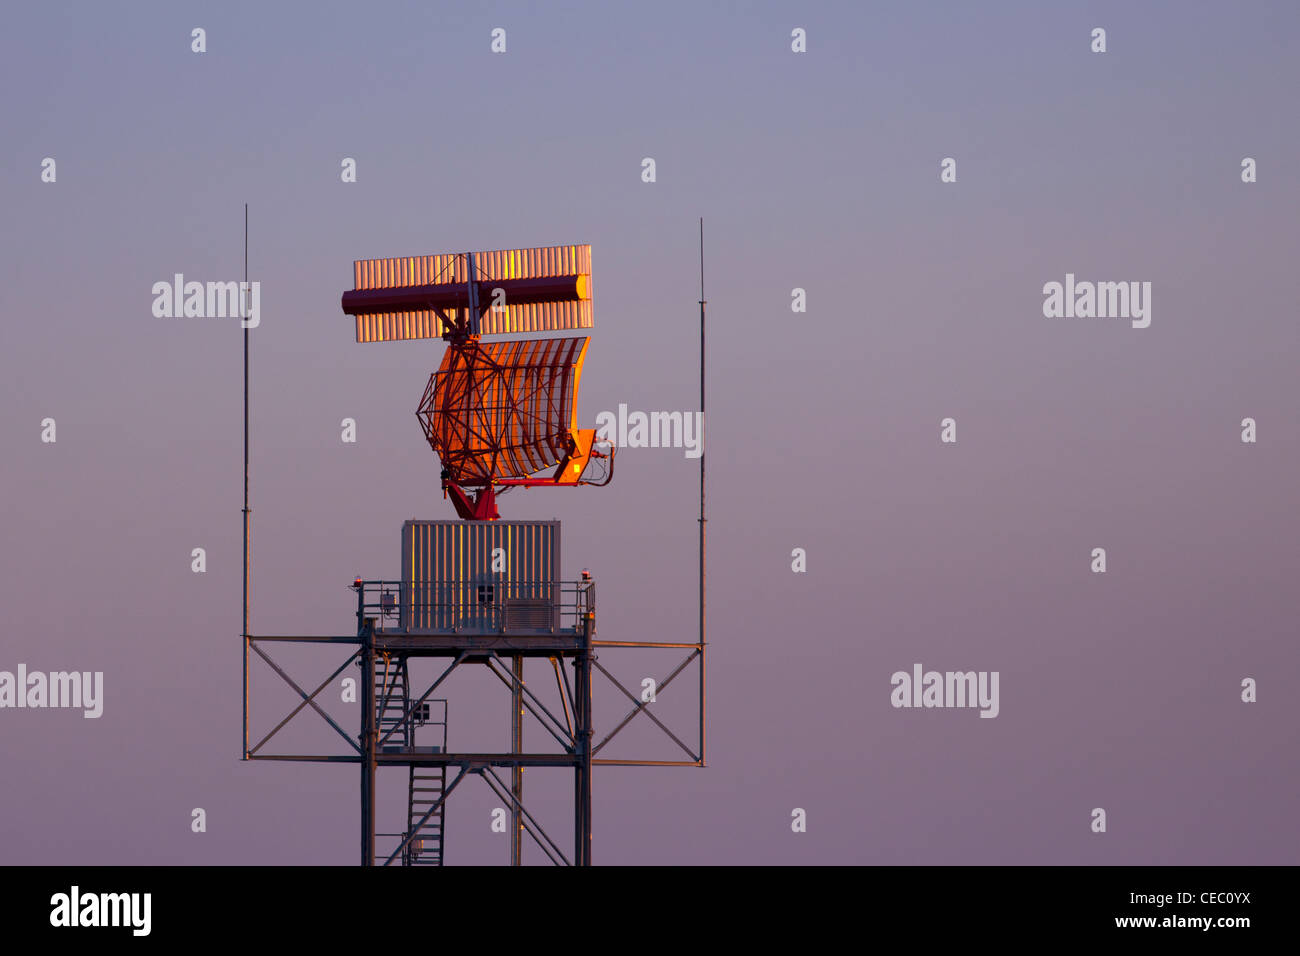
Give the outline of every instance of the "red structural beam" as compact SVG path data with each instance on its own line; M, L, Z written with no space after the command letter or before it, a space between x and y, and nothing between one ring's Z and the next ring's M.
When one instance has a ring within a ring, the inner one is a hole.
M438 309L462 309L470 306L467 282L345 291L341 300L343 313L357 315ZM496 290L503 289L505 304L520 304L584 300L590 297L588 276L583 275L558 276L481 281L477 283L480 308L487 309L499 300Z

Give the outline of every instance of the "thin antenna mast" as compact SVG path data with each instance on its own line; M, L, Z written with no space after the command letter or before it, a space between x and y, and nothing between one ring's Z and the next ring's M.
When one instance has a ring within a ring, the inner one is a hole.
M700 766L706 766L706 679L705 656L706 630L706 528L707 520L705 514L705 446L704 438L705 420L705 317L703 220L701 216L699 223L700 273L700 450L699 582L699 637L700 667L699 671L700 691Z
M249 492L249 327L247 322L248 282L248 204L244 203L244 282L241 292L241 324L243 328L243 544L243 560L242 631L244 651L243 658L243 759L248 760L249 681L248 670L250 619L249 588L250 584L250 523Z

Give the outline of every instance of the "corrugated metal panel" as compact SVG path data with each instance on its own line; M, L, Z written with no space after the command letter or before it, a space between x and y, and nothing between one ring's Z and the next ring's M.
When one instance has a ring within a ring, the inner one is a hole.
M508 250L488 250L474 253L478 275L481 281L514 278L534 278L591 273L591 245L572 245ZM354 288L358 290L413 286L445 282L465 282L467 269L464 253L447 254L354 261Z
M474 252L479 281L575 275L587 276L590 289L591 245L574 245ZM405 287L466 280L467 267L464 254L445 254L387 259L354 261L354 289L359 290ZM505 310L488 309L480 323L481 335L570 330L594 327L594 316L591 298L575 301L511 304L507 298ZM406 311L356 315L356 341L361 343L440 337L444 333L438 315L431 311Z
M551 628L558 625L560 569L560 523L556 521L499 521L487 522L407 520L402 528L402 572L401 625L404 630L492 633L507 619L503 612L514 601L530 603L535 627L538 603L549 603L553 608L548 617ZM494 570L494 550L504 552L495 564L500 570Z

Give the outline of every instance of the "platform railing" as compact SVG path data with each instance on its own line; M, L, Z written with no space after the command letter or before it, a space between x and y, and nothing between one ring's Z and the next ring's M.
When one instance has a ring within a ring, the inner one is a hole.
M374 618L377 633L448 632L483 634L509 633L528 634L580 634L595 605L594 582L587 580L547 583L494 580L489 577L480 581L444 580L409 582L388 580L358 581L353 587L360 592L359 607L362 618Z

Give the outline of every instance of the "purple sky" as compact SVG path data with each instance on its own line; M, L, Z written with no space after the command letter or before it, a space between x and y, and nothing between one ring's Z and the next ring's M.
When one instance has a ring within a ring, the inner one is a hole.
M333 634L352 630L352 577L397 577L403 520L454 517L413 414L441 342L357 345L338 303L358 258L571 243L592 244L596 319L577 408L584 427L603 409L697 409L697 216L706 220L709 313L710 767L705 770L598 769L594 782L595 863L1296 863L1299 553L1296 311L1298 9L1293 3L1041 4L377 4L157 4L18 7L0 38L4 144L0 151L3 463L0 669L104 671L104 714L0 709L0 863L355 863L357 768L240 762L240 329L231 319L155 319L150 286L179 272L199 281L242 277L242 203L251 204L251 277L261 282L262 325L253 334L254 632ZM602 639L694 639L697 464L675 449L624 449L609 488L518 492L501 499L503 517L562 519L566 577L590 566L599 584ZM892 709L890 675L919 662L929 669L1000 672L1000 712ZM1154 321L1044 318L1042 285L1065 278L1151 281ZM450 687L452 747L508 745L508 702L491 678L471 673ZM448 804L448 863L505 863L507 838L488 829L496 798L473 779ZM526 776L530 807L568 844L570 774L536 769ZM609 650L601 658L633 687L677 660ZM265 732L294 698L259 664L255 716ZM347 656L309 648L282 658L312 687ZM673 686L655 712L688 734L696 706ZM405 773L388 771L379 829L397 829ZM638 723L624 741L635 756L673 756ZM597 716L606 727L622 708L602 687ZM939 444L939 420L958 420L958 444ZM1092 548L1107 548L1108 573L1089 573ZM1107 809L1108 833L1089 832L1091 808ZM939 183L942 158L957 158L958 182ZM1240 702L1242 678L1259 680L1258 703ZM507 29L507 53L489 52L491 28ZM357 159L358 183L339 182L342 158ZM207 810L208 833L190 833L191 808ZM791 313L791 288L807 289L808 313ZM807 29L808 53L790 52L792 28ZM1239 441L1245 416L1258 420L1258 443ZM807 549L808 573L791 573L792 548ZM1107 29L1108 53L1088 51L1096 26ZM207 53L190 52L191 28L207 30ZM1239 180L1245 156L1258 160L1258 183ZM340 442L342 418L357 420L357 444ZM190 572L192 548L207 549L207 573ZM791 833L792 808L807 809L807 833ZM57 160L57 183L40 182L42 158ZM57 443L40 442L44 417L57 419ZM642 157L656 159L657 183L641 182ZM331 705L353 732L357 705ZM323 735L303 714L303 746Z

